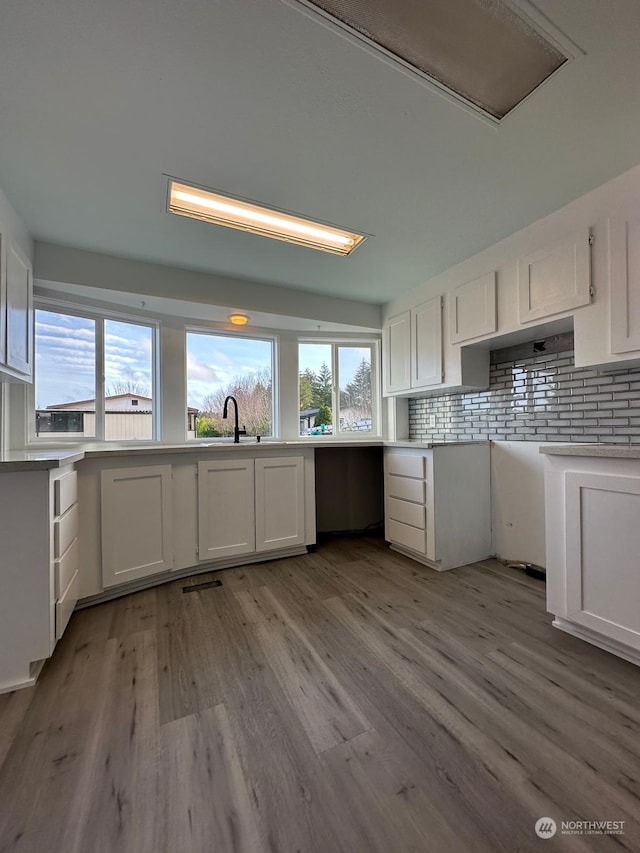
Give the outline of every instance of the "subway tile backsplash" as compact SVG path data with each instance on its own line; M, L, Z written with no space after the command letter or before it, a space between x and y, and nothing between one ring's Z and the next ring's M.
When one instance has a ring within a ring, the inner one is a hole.
M615 371L574 367L573 349L552 353L543 352L529 357L500 361L491 365L489 390L482 392L461 393L409 400L409 438L421 440L451 440L480 439L620 444L640 443L640 368L626 368Z

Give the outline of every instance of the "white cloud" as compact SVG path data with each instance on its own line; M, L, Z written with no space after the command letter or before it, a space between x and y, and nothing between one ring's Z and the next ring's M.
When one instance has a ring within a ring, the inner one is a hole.
M226 373L218 368L206 363L199 358L192 352L187 352L187 375L189 381L209 382L217 385L225 381Z

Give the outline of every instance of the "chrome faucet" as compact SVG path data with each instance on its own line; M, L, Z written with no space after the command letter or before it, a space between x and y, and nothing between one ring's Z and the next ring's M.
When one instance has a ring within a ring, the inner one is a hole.
M239 439L240 435L246 435L246 428L239 429L238 424L238 406L235 397L228 395L224 401L223 414L223 419L227 419L228 415L228 401L233 401L235 417L234 422L234 443L239 443Z

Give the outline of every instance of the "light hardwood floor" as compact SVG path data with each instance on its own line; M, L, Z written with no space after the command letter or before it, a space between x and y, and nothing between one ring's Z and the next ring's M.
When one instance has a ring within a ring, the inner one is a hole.
M217 853L279 851L310 853L357 853L640 850L640 669L553 629L544 608L544 585L492 561L440 574L387 550L379 540L347 538L328 542L310 555L178 581L76 613L35 688L0 697L0 850L15 853ZM625 835L536 837L533 824L544 815L560 820L625 820ZM216 578L223 584L185 593L182 589Z

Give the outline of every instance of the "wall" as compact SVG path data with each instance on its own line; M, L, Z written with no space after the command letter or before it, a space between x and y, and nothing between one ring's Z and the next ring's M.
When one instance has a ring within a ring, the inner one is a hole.
M101 299L100 291L118 291L125 295L131 293L149 297L177 299L202 305L214 305L287 317L311 318L319 322L347 324L369 329L381 329L381 306L286 288L145 262L42 242L36 242L34 278L49 285L57 283L86 286L94 289L94 299Z
M489 388L486 392L446 395L409 401L409 427L411 439L456 440L487 438L492 440L492 552L500 557L545 565L544 491L544 457L538 452L544 442L563 442L625 444L640 442L640 368L619 367L615 369L575 368L573 349L516 356L523 346L493 352Z
M610 302L612 290L609 218L619 210L640 205L640 167L635 167L564 207L421 284L383 307L384 320L438 295L444 295L443 350L446 382L460 364L459 346L449 343L451 296L455 288L495 269L497 285L497 331L469 343L489 348L491 339L503 337L509 342L540 339L553 332L546 322L574 328L574 353L559 354L550 361L533 361L528 364L494 367L488 392L420 400L410 403L409 435L435 439L483 436L492 438L492 501L493 549L498 555L544 565L544 503L542 491L543 457L538 455L538 443L568 441L626 444L640 440L640 372L640 351L612 354ZM552 316L542 323L519 322L518 259L577 232L592 234L591 275L593 294L591 304ZM388 401L387 421L391 434L395 424L405 425L404 400Z
M340 448L322 447L315 450L316 527L319 534L380 528L384 519L384 494L382 448L378 447L358 448Z
M518 302L518 258L534 252L576 232L590 231L594 239L591 276L594 293L591 304L549 317L550 322L573 317L576 363L582 366L602 365L639 360L640 353L611 354L610 349L610 321L609 216L628 205L637 205L640 198L640 165L579 198L575 201L423 283L383 307L384 320L438 295L445 295L443 349L445 372L453 365L459 364L458 346L449 343L450 307L449 294L457 287L493 270L497 270L497 333L476 338L485 341L497 335L530 334L529 339L546 334L536 322L520 324Z
M575 368L573 350L511 358L509 349L492 353L489 390L481 392L445 395L409 401L409 433L411 439L434 440L457 440L487 438L495 440L627 444L640 442L640 368L620 367L616 369Z

